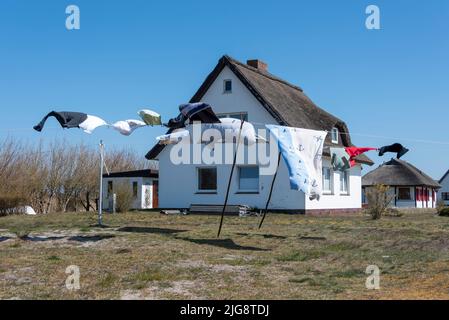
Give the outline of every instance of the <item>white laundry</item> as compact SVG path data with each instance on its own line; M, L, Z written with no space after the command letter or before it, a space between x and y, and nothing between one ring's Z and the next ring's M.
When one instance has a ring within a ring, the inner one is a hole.
M107 125L107 123L102 119L96 116L88 115L87 114L87 119L81 123L79 124L79 128L83 129L85 133L91 134L96 128Z
M113 124L112 123L112 127L123 135L128 136L132 134L136 129L147 126L148 125L144 122L139 120L127 120L123 121L119 121Z
M196 143L200 143L207 142L211 141L211 137L215 137L215 135L218 131L220 138L208 145L213 147L214 143L230 143L237 142L238 140L241 124L241 120L236 119L232 118L220 118L221 123L210 123L194 124L188 127L189 131L194 139ZM252 145L256 143L256 135L254 127L250 122L244 122L242 128L240 139L240 143L243 143L247 145ZM201 136L192 135L197 132L195 126L201 126ZM211 130L216 130L215 132Z
M273 125L266 125L267 128L277 140L280 151L285 162L288 168L291 189L303 191L312 200L319 200L322 194L322 156L325 138L327 134L325 131L319 131Z
M168 145L169 144L174 144L179 143L182 139L187 138L191 135L190 134L188 130L184 129L178 129L172 132L172 133L156 137L156 139L159 143L160 144Z

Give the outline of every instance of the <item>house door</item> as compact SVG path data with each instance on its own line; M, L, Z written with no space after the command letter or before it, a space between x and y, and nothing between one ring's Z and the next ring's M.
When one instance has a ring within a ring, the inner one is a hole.
M153 208L157 208L159 207L158 200L158 195L159 185L157 180L153 180Z

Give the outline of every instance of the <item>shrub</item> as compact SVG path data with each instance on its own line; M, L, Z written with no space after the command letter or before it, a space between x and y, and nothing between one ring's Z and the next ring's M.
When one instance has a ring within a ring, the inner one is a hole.
M442 200L438 200L436 207L438 215L439 214L440 214L441 211L447 208L444 201Z
M25 201L23 197L19 195L0 195L0 216L3 216L16 213L15 211L14 213L14 208L16 208L24 205Z
M384 185L377 185L372 187L367 191L366 195L368 200L368 204L367 211L371 216L373 220L380 219L387 209L391 202L395 198L395 194L389 194L389 187Z
M121 213L128 212L132 208L132 204L134 200L133 193L131 185L127 180L126 182L122 182L117 184L114 187L114 192L116 195L116 211Z
M446 207L444 208L439 211L438 210L438 215L441 216L449 217L449 207Z

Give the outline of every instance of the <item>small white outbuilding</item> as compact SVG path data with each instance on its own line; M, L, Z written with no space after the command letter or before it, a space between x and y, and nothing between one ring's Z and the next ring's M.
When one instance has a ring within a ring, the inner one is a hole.
M158 170L145 169L147 170L141 170L121 172L112 173L103 175L103 206L105 210L112 210L113 204L113 196L117 187L121 184L129 185L130 190L132 190L133 198L132 209L139 210L158 208Z

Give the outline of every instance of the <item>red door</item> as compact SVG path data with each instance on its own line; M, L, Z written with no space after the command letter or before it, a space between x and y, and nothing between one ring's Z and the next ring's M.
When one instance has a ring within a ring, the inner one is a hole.
M157 208L159 207L158 200L158 192L159 188L158 186L158 182L159 181L155 180L153 182L153 208Z

